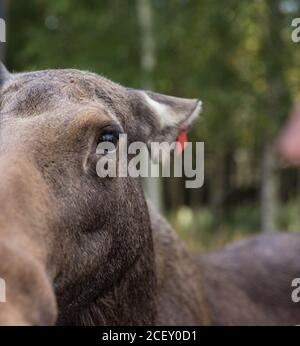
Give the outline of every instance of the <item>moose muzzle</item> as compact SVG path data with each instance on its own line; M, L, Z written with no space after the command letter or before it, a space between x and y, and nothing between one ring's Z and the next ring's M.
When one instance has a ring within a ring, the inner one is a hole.
M2 295L5 299L0 302L0 325L50 325L55 323L57 312L55 297L51 282L54 272L49 263L49 254L52 246L51 227L53 227L53 208L49 191L42 176L31 160L20 155L12 153L0 156L0 276L2 284Z

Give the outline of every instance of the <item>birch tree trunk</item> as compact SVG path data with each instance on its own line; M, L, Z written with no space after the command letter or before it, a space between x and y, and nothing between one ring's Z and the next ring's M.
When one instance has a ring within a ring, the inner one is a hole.
M137 15L140 31L140 61L143 79L142 84L142 88L147 89L153 89L153 72L156 64L155 43L155 39L153 29L153 12L152 7L151 0L136 0L137 11ZM144 178L144 186L146 193L150 199L159 210L163 209L162 178Z
M261 171L261 204L260 202L261 210L261 223L262 231L266 232L276 230L277 221L276 223L278 208L278 185L279 187L278 177L276 174L276 160L273 146L271 142L267 140L264 144L263 149Z

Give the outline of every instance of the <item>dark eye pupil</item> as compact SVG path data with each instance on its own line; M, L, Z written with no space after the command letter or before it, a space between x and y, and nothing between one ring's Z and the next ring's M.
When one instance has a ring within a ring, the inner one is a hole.
M102 154L104 149L104 154L106 154L110 152L114 152L117 150L120 134L123 133L118 127L117 129L111 128L104 128L98 136L97 140L97 144L98 152ZM96 148L96 152L97 154L97 150Z
M108 142L112 143L116 145L118 141L119 137L119 133L115 132L106 132L102 133L100 137L100 141L98 142Z
M104 142L110 142L114 143L116 139L114 134L110 133L106 133L108 134L103 134L101 138L101 141Z

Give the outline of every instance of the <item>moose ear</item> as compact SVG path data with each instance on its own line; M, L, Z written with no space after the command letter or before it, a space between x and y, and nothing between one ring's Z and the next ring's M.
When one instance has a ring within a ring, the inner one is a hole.
M0 87L4 85L5 83L5 82L9 81L12 77L12 74L10 74L2 62L0 60Z
M162 142L166 141L170 143L176 141L180 134L188 132L195 121L198 117L202 107L202 102L197 99L189 99L170 96L148 91L144 91L136 90L133 104L134 108L135 121L138 127L137 130L137 135L143 142Z

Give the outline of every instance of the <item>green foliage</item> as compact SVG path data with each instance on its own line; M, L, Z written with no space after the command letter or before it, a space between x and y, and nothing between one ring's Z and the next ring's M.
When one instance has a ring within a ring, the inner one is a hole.
M138 54L139 38L137 34L137 26L135 16L135 7L133 1L95 1L55 0L49 1L29 0L25 2L11 2L8 45L8 63L15 70L31 69L62 68L70 67L91 70L106 75L115 80L126 84L137 85L140 71Z
M216 0L152 0L156 43L157 64L154 74L154 88L162 92L189 97L199 97L205 101L204 119L194 134L208 140L214 149L220 145L230 148L237 145L253 146L258 129L264 132L266 126L271 127L277 118L284 117L289 106L288 87L283 96L284 102L278 102L283 109L278 116L273 114L267 117L264 103L267 96L268 83L272 81L272 77L281 78L281 74L289 76L295 81L295 77L290 71L296 71L295 65L290 63L295 50L292 46L288 29L293 13L286 15L286 20L282 23L271 13L266 0L245 1L229 0L223 3ZM140 85L141 75L139 63L140 41L136 16L136 3L132 0L88 0L84 1L66 0L28 0L24 2L11 1L9 11L9 29L7 58L9 66L15 70L69 67L94 70L122 83L134 86ZM280 26L275 34L269 30L270 20L277 20ZM269 48L272 43L281 51L276 57L269 55Z

